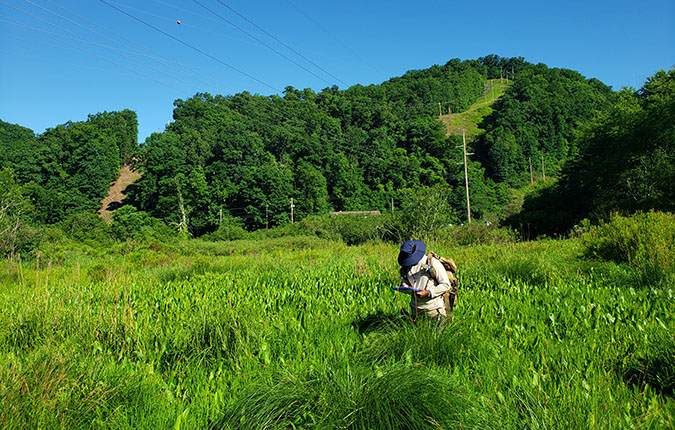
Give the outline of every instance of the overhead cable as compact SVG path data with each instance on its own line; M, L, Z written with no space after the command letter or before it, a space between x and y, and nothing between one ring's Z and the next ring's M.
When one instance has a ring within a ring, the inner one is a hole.
M265 82L231 65L208 53L162 30L127 12L111 4L105 0L99 0L99 1L116 10L166 36L177 42L178 42L219 63L251 79L277 92L281 92L282 91Z
M187 65L165 56L145 46L127 38L122 35L117 33L112 30L85 17L80 15L75 12L60 5L51 0L44 0L62 9L81 19L101 28L117 37L141 48L142 49L155 55L156 57L150 56L119 41L81 25L64 17L63 18L107 39L133 52L146 57L151 60L159 62L163 64L171 64L180 66L176 73L205 82L207 80L226 88L233 90L235 89L230 86L198 71L192 68ZM60 17L62 16L48 9L44 9ZM190 71L192 73L186 73L183 69ZM202 77L194 76L195 74ZM31 2L29 0L23 0Z
M348 85L343 81L323 68L306 57L294 49L293 48L265 30L243 15L232 8L220 0L215 0L219 3L243 19L285 47L315 67L328 75L337 81L341 83L346 86Z
M61 43L64 43L79 51L103 60L138 75L156 82L162 85L169 87L178 91L182 91L174 86L161 81L153 77L130 68L92 52L81 48L78 46L67 42L61 39ZM16 21L4 15L0 14L0 18L4 18L6 21L18 26L26 28L51 37L57 39L62 36L33 27ZM1 1L0 2L1 3L7 4Z
M26 14L44 22L66 33L71 34L73 38L77 39L90 44L109 50L116 51L121 55L139 66L144 67L166 76L171 79L174 79L182 83L195 88L199 91L199 87L192 83L171 75L164 71L152 66L138 61L126 54L118 48L96 42L81 36L73 32L42 18L20 9L16 8L18 10ZM23 0L50 13L55 15L60 18L70 22L98 35L121 45L137 54L153 60L154 59L146 54L124 45L110 38L105 35L90 29L66 17L54 12L49 9L34 3L29 0Z
M374 66L364 59L349 46L347 45L338 38L323 26L302 10L299 7L289 0L285 1L293 7L308 20L320 29L330 36L340 45L351 53L355 57L361 62L366 65L373 70L379 73L388 80L389 76L381 70Z
M197 4L227 23L250 37L259 43L291 62L314 76L319 79L330 85L331 83L313 72L297 62L287 56L245 30L228 20L203 4L197 0L192 0Z

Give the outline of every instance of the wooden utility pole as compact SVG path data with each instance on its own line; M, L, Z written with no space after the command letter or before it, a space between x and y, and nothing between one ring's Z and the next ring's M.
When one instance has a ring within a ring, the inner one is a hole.
M391 211L393 215L394 212L394 200L395 199L391 198Z
M290 199L291 205L290 204L291 214L291 222L293 225L294 221L294 208L295 206L293 202L293 198Z
M529 164L531 179L531 183L532 185L534 181L533 177L532 162L531 157L530 156L529 159Z
M222 219L223 213L222 208L220 208L219 213L219 225L223 224L222 223Z
M439 117L442 116L442 107L441 102L438 103L439 107Z
M542 154L541 158L542 166L542 173L544 181L546 179L545 175L544 162L544 158Z
M466 149L465 129L462 129L463 133L463 147L462 145L463 151L464 160L465 182L466 193L467 207L467 217L469 224L471 221L470 198L469 189L468 176L467 155L473 155L473 153L467 154ZM459 146L456 147L459 148Z
M265 208L266 206L266 229L269 229L269 213L268 209L269 207L266 203Z

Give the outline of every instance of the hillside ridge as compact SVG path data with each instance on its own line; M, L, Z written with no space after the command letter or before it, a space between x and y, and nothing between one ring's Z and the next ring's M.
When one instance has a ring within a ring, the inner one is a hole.
M465 111L456 113L442 115L438 118L446 126L446 136L456 135L461 136L464 128L467 138L471 140L479 135L483 132L478 126L486 116L494 111L492 105L502 97L513 81L506 79L490 79L488 82L482 95Z

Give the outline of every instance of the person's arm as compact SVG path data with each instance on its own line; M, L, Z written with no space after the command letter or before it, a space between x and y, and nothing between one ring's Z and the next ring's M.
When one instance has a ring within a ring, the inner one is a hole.
M433 298L437 297L441 295L447 291L451 289L451 286L449 278L445 269L440 261L435 258L431 260L431 263L436 275L435 280L435 285L427 288L428 293L429 293L428 297ZM427 297L427 295L423 295L422 297Z

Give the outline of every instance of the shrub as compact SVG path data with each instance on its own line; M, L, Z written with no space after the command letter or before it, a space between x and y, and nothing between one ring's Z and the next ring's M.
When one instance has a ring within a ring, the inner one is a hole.
M167 239L176 236L169 227L164 224L161 220L150 216L145 212L139 211L133 206L126 205L113 212L113 222L111 226L111 231L113 236L120 240L137 239Z
M244 228L238 225L223 225L212 233L204 235L202 238L207 240L214 241L226 241L239 240L246 239L249 234Z
M500 227L495 224L491 224L480 222L474 222L465 225L455 226L450 226L439 232L439 238L446 240L453 244L463 246L481 244L499 244L515 242L517 238L517 234L512 229L505 227Z
M89 241L96 244L108 244L110 241L110 228L101 217L94 213L90 212L79 212L69 216L58 224L62 231L72 239L82 242Z
M627 382L641 386L646 384L663 394L672 396L675 389L675 362L672 358L675 354L675 341L670 330L660 327L645 334L646 343L637 347L637 352L628 355L620 369L622 375Z
M614 214L608 222L598 226L582 236L582 240L585 247L587 256L622 263L626 263L635 270L639 281L646 284L657 283L673 275L674 270L673 261L675 261L675 215L650 211L646 213L638 213L630 217L622 217Z
M383 226L388 218L388 215L373 215L343 214L341 215L332 217L320 216L314 216L306 218L302 221L302 228L308 232L322 238L333 240L340 240L349 245L353 245L362 244L371 240L382 239L384 234Z

